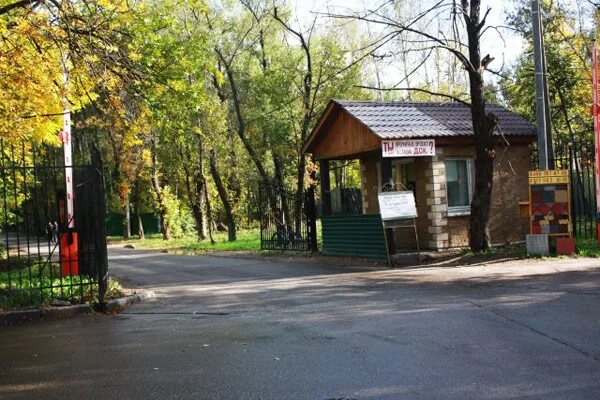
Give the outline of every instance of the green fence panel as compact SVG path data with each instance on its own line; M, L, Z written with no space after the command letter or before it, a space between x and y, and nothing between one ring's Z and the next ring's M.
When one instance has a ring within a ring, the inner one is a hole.
M106 220L106 231L108 236L123 236L123 223L124 215L117 213L107 213ZM142 224L145 234L153 234L160 233L160 228L159 219L156 214L146 213L141 214ZM136 217L132 216L130 221L132 234L135 235L137 232L138 223Z
M122 223L123 219L123 215L116 213L107 213L106 218L106 232L108 236L121 236L123 233L123 227Z
M344 215L322 216L322 253L329 255L342 255L383 260L387 260L387 254L385 240L380 214L373 214L371 215Z

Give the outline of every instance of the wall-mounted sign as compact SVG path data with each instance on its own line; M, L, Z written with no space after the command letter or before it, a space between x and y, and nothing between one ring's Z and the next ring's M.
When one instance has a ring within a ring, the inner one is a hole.
M382 153L383 157L408 157L431 156L435 155L435 139L408 139L404 140L382 140Z
M382 220L387 221L402 219L406 219L417 218L417 213L414 195L413 191L396 191L392 192L383 192L378 194L379 207Z
M551 236L571 236L571 218L570 195L569 174L569 170L551 170L547 171L529 171L530 200L530 232L533 234L547 234Z
M535 171L529 171L529 184L531 185L554 184L569 183L569 174L568 170L539 170Z

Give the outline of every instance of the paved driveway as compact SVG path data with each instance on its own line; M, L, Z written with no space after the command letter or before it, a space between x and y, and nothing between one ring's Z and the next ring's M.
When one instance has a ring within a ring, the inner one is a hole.
M267 258L187 257L113 248L109 254L112 274L156 291L158 296L119 315L91 315L68 320L0 328L0 399L462 399L600 399L600 260L535 261L454 268L431 268L377 271L357 264L337 266L329 261Z

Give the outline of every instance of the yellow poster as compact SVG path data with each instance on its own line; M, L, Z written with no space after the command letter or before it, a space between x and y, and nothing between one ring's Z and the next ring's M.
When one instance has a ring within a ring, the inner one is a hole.
M537 171L529 171L529 184L533 185L556 184L569 183L569 170L539 170Z

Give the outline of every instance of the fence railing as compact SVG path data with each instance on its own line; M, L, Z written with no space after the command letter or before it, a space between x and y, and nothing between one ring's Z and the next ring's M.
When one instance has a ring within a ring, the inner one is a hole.
M93 158L92 165L64 167L60 149L43 146L39 147L26 143L15 145L0 140L0 225L1 233L0 270L0 308L8 308L57 303L103 302L107 279L106 243L104 223L105 207L102 165L98 153ZM66 199L65 180L66 175L72 175L74 187L74 210L75 228L69 228L65 208Z
M316 211L314 201L314 189L307 189L299 200L295 193L289 192L270 186L261 186L259 188L259 201L261 213L260 228L261 249L266 250L311 251L316 251Z
M589 239L594 239L597 237L596 224L596 198L595 193L596 189L595 174L595 151L592 143L586 145L576 142L565 143L555 149L554 154L554 158L550 160L556 169L568 169L570 175L571 209L574 236L578 238Z

